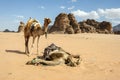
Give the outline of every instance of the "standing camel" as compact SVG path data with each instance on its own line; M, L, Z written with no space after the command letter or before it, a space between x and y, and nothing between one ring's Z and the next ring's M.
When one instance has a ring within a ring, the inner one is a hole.
M37 37L38 37L37 40L37 55L38 53L38 45L40 36L45 34L46 39L47 37L47 32L49 23L51 23L51 20L49 18L45 18L44 21L44 25L42 29L41 26L39 22L35 19L30 18L27 22L27 23L24 30L25 44L25 52L29 57L31 55L33 47L34 47L34 42L36 38ZM29 51L29 47L28 46L29 40L32 35L33 39L33 40L30 52Z

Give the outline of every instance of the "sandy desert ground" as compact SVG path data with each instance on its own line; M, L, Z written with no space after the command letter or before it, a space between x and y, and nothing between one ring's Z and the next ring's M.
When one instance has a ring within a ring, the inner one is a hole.
M51 66L43 66L39 65L39 66L30 65L26 65L25 63L30 60L37 56L36 53L36 45L34 48L34 53L33 55L29 57L24 54L24 40L23 33L6 33L0 32L0 80L120 80L120 35L106 34L86 34L88 33L76 34L69 35L67 34L63 35L57 34L48 34L48 39L44 39L46 38L43 36L41 37L39 45L39 55L42 55L42 53L45 47L46 47L52 43L56 44L56 45L61 47L72 54L80 54L82 58L82 61L80 65L76 67L70 67L65 65ZM32 37L30 40L31 43L32 39Z

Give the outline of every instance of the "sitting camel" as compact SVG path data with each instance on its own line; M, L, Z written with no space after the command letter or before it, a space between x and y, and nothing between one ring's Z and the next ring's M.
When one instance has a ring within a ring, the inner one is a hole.
M44 25L42 29L41 26L39 22L35 19L30 18L27 22L27 23L24 30L25 44L25 52L27 55L31 55L32 51L32 49L34 46L34 42L36 38L37 37L38 37L37 42L37 55L38 53L38 45L40 36L45 34L46 39L47 37L47 32L48 26L51 22L52 21L48 18L45 18L44 21ZM31 45L31 50L29 53L28 44L30 36L34 37L33 38L32 47Z
M51 45L46 48L45 48L43 56L41 57L34 58L32 61L29 61L25 64L30 64L37 65L41 64L51 66L62 64L65 64L69 66L74 67L80 64L81 59L79 55L72 55L64 50L60 47L58 47L53 44L51 44Z

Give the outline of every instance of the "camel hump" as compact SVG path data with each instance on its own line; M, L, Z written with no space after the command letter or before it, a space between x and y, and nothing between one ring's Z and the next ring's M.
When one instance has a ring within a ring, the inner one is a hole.
M41 24L40 23L36 23L35 21L34 26L40 25L41 27Z
M32 32L33 31L39 27L41 27L40 23L34 22L33 22L30 27L30 31Z

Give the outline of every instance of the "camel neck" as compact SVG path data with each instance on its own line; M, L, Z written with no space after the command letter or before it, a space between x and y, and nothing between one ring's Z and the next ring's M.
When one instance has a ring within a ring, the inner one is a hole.
M45 33L45 30L48 26L49 25L44 23L43 30Z

